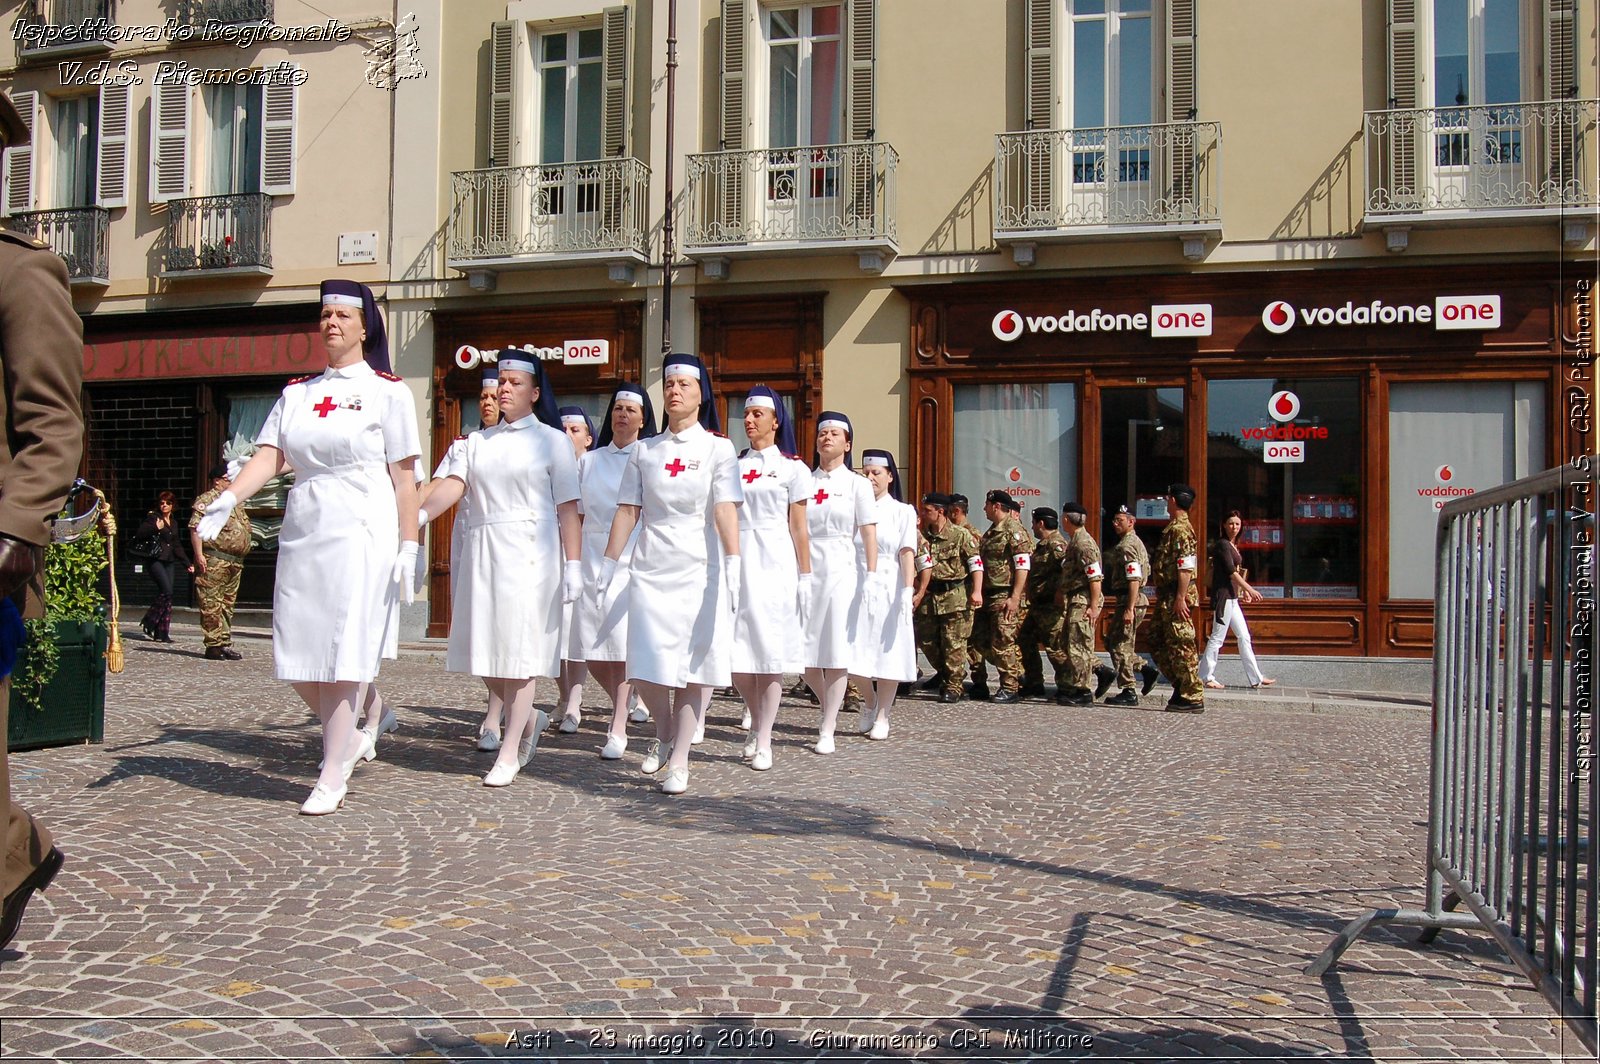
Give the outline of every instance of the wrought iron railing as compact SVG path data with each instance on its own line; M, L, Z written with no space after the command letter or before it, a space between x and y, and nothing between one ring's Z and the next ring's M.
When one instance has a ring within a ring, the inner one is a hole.
M897 242L896 201L897 152L886 142L855 143L692 154L686 158L687 214L685 245L693 249L738 245L833 243L873 245Z
M178 24L199 27L213 21L223 24L270 22L274 21L274 0L178 0L176 16Z
M558 164L480 169L453 173L453 208L447 250L448 259L464 261L532 257L590 256L607 253L647 255L649 167L633 157Z
M16 213L7 223L13 230L45 242L64 259L70 280L105 280L109 279L108 244L109 209L94 207L78 207Z
M20 43L20 55L25 56L32 52L86 45L109 44L110 28L116 21L117 0L25 0L19 9L13 33Z
M1000 235L1089 227L1220 226L1220 124L1207 122L1177 122L1164 124L1044 130L1004 133L997 135L995 230Z
M1585 99L1487 105L1372 111L1365 114L1364 131L1367 171L1366 216L1375 217L1463 211L1508 212L1593 208L1600 202L1595 163L1598 100Z
M271 268L271 197L260 192L170 200L166 230L166 271L172 273Z

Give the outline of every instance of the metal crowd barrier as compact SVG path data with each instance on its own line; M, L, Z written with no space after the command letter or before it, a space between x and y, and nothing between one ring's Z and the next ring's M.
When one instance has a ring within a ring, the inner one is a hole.
M1437 531L1433 725L1425 909L1373 909L1350 923L1306 971L1320 977L1368 927L1378 924L1420 926L1424 944L1445 928L1480 928L1488 932L1591 1052L1597 1052L1597 899L1600 895L1594 822L1600 791L1594 769L1594 683L1597 658L1595 539L1596 463L1582 457L1565 466L1444 504Z

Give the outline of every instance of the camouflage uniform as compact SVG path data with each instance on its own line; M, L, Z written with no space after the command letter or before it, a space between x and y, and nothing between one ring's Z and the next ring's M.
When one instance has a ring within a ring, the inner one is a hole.
M251 548L251 524L242 506L236 506L215 541L203 544L205 571L195 573L194 583L199 605L204 646L208 648L231 646L231 625L245 556ZM195 500L189 528L195 530L206 507L222 493L214 487Z
M969 605L965 611L964 625L969 641L967 647L969 670L975 684L987 687L987 672L984 658L981 652L971 644L970 637L975 625L975 612ZM951 520L951 524L961 528L969 535L975 546L980 545L981 537L974 527L964 521L960 523Z
M968 668L968 637L970 633L969 582L978 553L976 544L967 529L948 523L942 534L924 528L932 565L932 579L923 602L916 615L919 641L924 654L943 678L945 692L960 696Z
M1015 693L1021 684L1023 667L1017 636L1027 608L1026 601L1021 602L1017 610L1008 615L999 607L1009 598L1017 576L1015 560L1018 556L1030 556L1033 548L1032 539L1014 514L1009 513L982 535L979 548L984 565L983 606L973 614L972 634L969 649L994 665L999 673L999 691ZM974 682L987 682L981 665Z
M1067 542L1067 551L1062 564L1061 584L1065 602L1065 617L1057 648L1068 660L1067 683L1063 690L1088 693L1093 689L1094 668L1097 663L1094 647L1094 634L1087 612L1089 607L1091 584L1102 580L1101 558L1098 546L1086 529L1081 527L1074 530Z
M1117 600L1108 606L1111 614L1106 640L1120 688L1132 687L1142 662L1135 648L1136 632L1146 613L1146 600L1142 590L1134 601L1134 620L1130 626L1123 620L1130 579L1137 579L1143 584L1149 584L1151 571L1147 551L1137 533L1131 529L1106 555L1106 598Z
M1050 658L1058 688L1063 684L1067 673L1068 660L1061 647L1061 630L1064 620L1064 609L1056 600L1061 588L1061 569L1069 546L1058 530L1047 529L1033 552L1026 591L1029 599L1028 610L1018 635L1024 673L1024 688L1034 691L1042 690L1043 674L1040 652L1041 646Z
M1186 511L1176 511L1163 533L1152 566L1152 580L1157 590L1149 633L1149 647L1158 667L1173 683L1176 696L1193 701L1203 701L1203 690L1198 673L1198 658L1193 619L1198 610L1197 574L1195 567L1198 544ZM1186 597L1191 611L1190 620L1181 620L1174 611L1180 565L1184 561L1192 577Z

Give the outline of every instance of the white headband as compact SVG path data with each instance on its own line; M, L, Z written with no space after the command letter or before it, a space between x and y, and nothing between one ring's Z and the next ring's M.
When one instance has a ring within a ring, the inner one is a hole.
M364 307L363 299L359 296L336 293L330 293L323 296L321 300L322 305L336 304L357 307Z
M818 431L830 428L836 428L849 433L851 429L850 425L844 421L832 419L822 421L818 423Z
M687 376L699 380L701 376L700 369L688 363L672 363L663 368L663 378L670 376Z
M497 360L499 368L502 373L508 370L526 372L537 376L537 364L519 355L503 353L501 357Z
M774 401L771 397L763 395L755 395L747 398L745 404L746 408L763 408L776 411L776 405Z
M614 401L628 401L643 407L644 403L644 395L630 390L620 390L614 394Z
M561 420L564 425L572 424L581 425L587 425L587 419L584 415L578 414L569 414L561 417Z
M498 383L497 377L484 377L481 381L480 389L491 387L497 387Z
M889 468L891 463L888 458L874 455L862 458L862 466L876 466L885 468Z

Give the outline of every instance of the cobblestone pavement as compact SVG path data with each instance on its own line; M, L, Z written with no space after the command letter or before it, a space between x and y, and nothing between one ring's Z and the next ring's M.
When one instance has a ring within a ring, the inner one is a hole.
M737 707L719 698L685 797L663 797L638 770L642 741L619 763L597 759L605 723L592 714L576 736L547 735L530 767L505 791L480 786L490 758L472 749L483 687L415 656L384 667L383 687L404 725L355 776L343 811L317 820L295 815L314 778L320 739L290 689L271 680L267 644L245 643L242 663L204 661L195 632L169 647L130 641L126 672L110 679L105 744L13 756L17 797L48 820L70 860L51 891L35 899L13 951L0 954L0 1051L6 1059L340 1060L587 1056L591 1059L1042 1058L1303 1058L1467 1061L1578 1058L1583 1051L1484 936L1448 931L1429 949L1382 929L1355 945L1325 981L1301 973L1343 923L1371 906L1419 905L1426 808L1427 711L1413 705L1294 695L1214 698L1207 715L902 701L888 743L844 736L832 757L808 752L816 709L786 698L773 771L758 775L740 763Z

